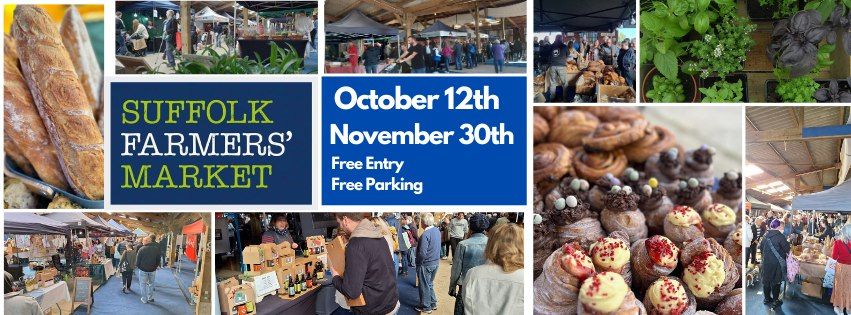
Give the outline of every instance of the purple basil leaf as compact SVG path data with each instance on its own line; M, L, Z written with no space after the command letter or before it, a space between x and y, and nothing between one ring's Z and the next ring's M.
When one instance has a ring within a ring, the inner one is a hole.
M817 44L826 36L830 29L829 27L821 26L813 27L806 31L804 33L807 39L810 43Z
M840 93L839 101L843 103L851 103L851 92L844 91Z
M822 102L827 102L829 99L829 93L827 89L825 88L820 88L814 93L814 97L817 101Z

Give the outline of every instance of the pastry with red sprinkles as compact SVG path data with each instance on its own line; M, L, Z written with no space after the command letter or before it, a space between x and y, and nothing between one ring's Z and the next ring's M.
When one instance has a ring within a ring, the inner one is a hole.
M680 247L685 243L691 240L704 237L704 229L701 217L694 209L688 206L677 205L667 214L663 225L664 235Z
M633 277L633 286L641 291L645 290L651 283L664 276L670 275L678 266L680 249L669 239L660 235L655 235L649 238L640 240L633 243L630 250L631 254L631 266Z
M630 261L631 257L630 251L629 238L625 232L619 231L615 231L607 237L601 238L590 246L590 256L596 268L600 272L606 271L618 273L623 277L627 284L632 283L632 278Z
M735 263L740 257L733 258L718 242L711 238L699 238L687 243L681 252L681 262L684 267L682 278L697 301L699 309L714 309L735 287L738 283L740 278L738 270Z
M591 259L577 243L568 243L553 252L546 260L544 264L543 272L534 282L534 314L576 314L578 306L578 296L580 287L585 280L596 274L595 267Z
M695 298L685 287L681 280L675 277L666 276L660 278L653 282L645 292L643 301L649 315L691 315L695 313L697 306Z
M635 296L633 292L620 274L612 272L601 272L585 280L582 284L579 294L580 307L576 310L578 315L588 314L599 315L642 315L647 314L645 307Z

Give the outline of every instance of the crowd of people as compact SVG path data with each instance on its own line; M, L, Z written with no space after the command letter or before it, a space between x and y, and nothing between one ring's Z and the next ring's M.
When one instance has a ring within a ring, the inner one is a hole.
M145 25L141 24L138 19L133 19L131 29L127 29L122 19L123 13L119 11L115 13L115 32L116 38L115 43L116 55L122 55L145 56L150 45L151 41L150 33L161 31L162 37L162 47L151 47L149 48L164 52L169 67L174 69L175 63L174 55L177 45L177 34L179 30L180 21L176 18L173 9L166 11L166 19L162 22L162 26L161 30L157 30L152 19ZM198 30L192 34L193 47L198 39ZM227 28L223 28L219 26L220 32L224 32Z
M586 37L577 34L571 37L560 34L555 36L554 41L550 42L550 37L546 36L540 39L536 36L533 40L533 45L535 75L547 74L550 84L549 94L552 98L558 85L567 88L567 65L574 62L577 66L592 61L602 61L605 65L614 67L625 80L630 87L635 88L636 72L636 47L635 40L625 39L619 43L614 42L610 36L603 36L590 42Z
M824 286L828 288L827 294L836 314L842 315L846 311L851 313L851 288L848 283L851 282L851 221L839 214L829 214L819 213L811 215L794 215L788 212L782 215L770 212L753 218L745 216L744 242L745 246L745 263L750 267L759 265L760 272L759 276L762 283L764 295L763 304L772 309L778 309L782 306L781 291L783 282L787 281L788 261L793 246L801 245L806 236L817 238L832 248L826 267L827 273L824 279ZM757 254L761 255L761 259L757 259Z
M463 214L457 214L450 219L450 215L437 220L433 213L423 213L416 216L398 216L390 213L378 217L363 213L336 213L335 217L339 226L337 233L347 239L346 260L345 270L335 270L332 265L333 283L338 292L338 303L341 307L333 314L396 314L401 306L396 280L397 276L407 277L410 268L415 268L418 284L419 304L416 308L419 312L429 314L436 310L437 302L434 281L442 259L452 259L451 281L448 294L456 298L454 314L509 314L523 312L523 228L504 219L489 218L482 214L474 214L468 218ZM362 294L366 305L349 308L343 299L355 299Z
M521 61L524 57L525 49L522 41L518 39L513 42L505 40L484 40L478 41L460 38L452 39L428 38L420 38L413 36L408 36L400 51L395 43L385 45L377 41L370 42L359 48L355 42L349 42L345 51L346 59L354 72L358 72L359 66L363 65L366 73L375 73L379 71L378 67L382 62L388 63L396 57L397 66L401 67L401 72L420 73L446 73L468 69L474 69L489 61L493 63L495 74L504 72L505 63L509 61Z

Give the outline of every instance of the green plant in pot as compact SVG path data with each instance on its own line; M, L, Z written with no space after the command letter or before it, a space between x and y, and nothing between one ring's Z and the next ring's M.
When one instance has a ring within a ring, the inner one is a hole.
M768 7L774 9L772 16L775 19L781 19L790 16L795 13L798 9L798 0L759 0L759 4L764 7Z
M203 51L203 55L209 56L208 63L195 61L182 61L175 69L175 73L180 74L296 74L301 72L302 68L303 59L296 54L296 50L290 45L286 48L282 48L278 46L274 42L270 42L270 57L262 62L252 60L247 57L241 57L236 55L220 54L211 48L207 48ZM260 60L259 54L255 59Z
M653 88L645 93L648 99L655 103L677 103L684 102L686 99L683 86L679 79L671 80L664 76L657 75L653 77L652 82Z
M743 90L742 81L738 80L734 83L726 82L728 81L718 80L711 86L707 88L701 88L699 89L703 96L701 101L704 103L737 103L742 101L743 95Z
M704 79L714 74L723 78L727 75L741 70L748 53L755 44L750 34L757 29L755 24L748 23L746 19L734 14L725 16L713 29L704 34L703 40L696 40L691 42L687 51L691 58L683 65L683 71L690 74L697 75Z
M811 76L802 76L786 80L781 80L775 91L782 102L787 103L808 103L815 102L814 94L819 89L819 85Z

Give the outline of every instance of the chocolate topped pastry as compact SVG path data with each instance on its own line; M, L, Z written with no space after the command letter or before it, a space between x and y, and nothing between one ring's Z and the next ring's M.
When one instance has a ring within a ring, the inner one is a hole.
M589 192L590 205L592 210L597 211L601 211L605 206L606 195L607 195L613 186L618 186L623 185L621 181L611 173L608 173L603 176L599 178L595 181L595 185Z
M620 212L625 211L634 211L638 209L638 202L640 197L633 193L631 187L625 185L622 189L620 186L613 186L611 190L607 195L605 204L607 209Z
M581 200L585 202L589 202L590 186L589 181L575 177L567 176L559 184L555 189L560 191L563 196L577 196Z
M680 181L676 194L675 203L679 205L684 205L692 207L699 213L701 213L711 205L712 201L711 196L704 183L701 182L695 178L690 178L686 181Z
M717 203L722 203L734 209L738 209L740 207L742 194L742 184L741 173L732 171L726 173L719 181L717 190L713 195L713 201ZM737 221L740 221L740 217L737 211Z
M673 203L667 195L667 190L658 185L658 181L654 178L650 178L647 184L643 185L639 193L640 198L638 206L641 211L644 212L651 235L652 234L659 234L663 233L663 224L665 217L673 207Z
M545 200L545 204L543 216L547 225L553 227L579 221L580 220L586 217L593 216L589 209L588 205L575 196L569 196L562 198L554 199L550 199L550 194Z
M560 246L569 242L576 242L584 246L588 246L604 235L600 221L596 218L596 214L588 210L588 204L573 196L569 196L561 198L554 198L558 192L554 190L545 197L542 214L542 223L534 240L534 261L535 273L539 274L544 262L551 253Z
M704 184L711 187L714 183L713 166L713 157L716 153L716 148L703 144L700 148L686 152L684 165L680 176L688 178L692 177L696 178Z
M651 177L656 177L660 185L666 188L669 192L674 190L677 186L680 178L680 174L682 167L683 156L678 148L675 147L653 155L645 162L645 168L646 176Z
M623 185L632 187L633 191L638 191L646 181L645 173L638 171L631 167L628 167L623 173L620 178L623 184Z
M611 191L607 195L604 209L601 213L601 222L605 230L610 233L617 231L624 231L629 237L629 242L631 243L639 239L647 237L648 229L644 214L638 210L637 203L640 198L635 194L629 186L619 187L621 186L613 186Z

